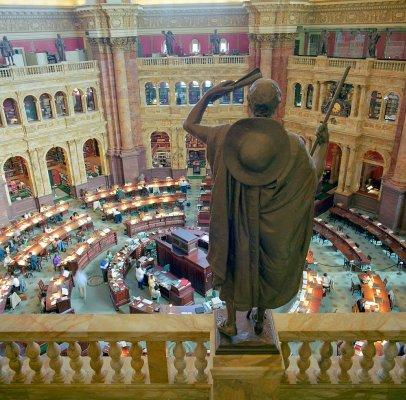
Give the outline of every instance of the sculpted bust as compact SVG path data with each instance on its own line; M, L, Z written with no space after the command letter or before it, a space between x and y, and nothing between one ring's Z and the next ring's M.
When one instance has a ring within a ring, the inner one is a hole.
M227 322L218 328L224 335L231 336L237 335L236 311L248 311L257 306L256 334L262 333L265 310L282 306L292 299L298 291L312 232L314 200L317 184L323 172L328 142L328 132L325 125L321 125L317 131L320 144L312 158L298 135L286 132L282 125L271 118L281 101L281 92L276 81L261 78L254 82L249 89L248 97L250 118L240 120L233 124L212 127L200 125L206 106L234 89L232 81L223 82L209 90L194 107L184 123L184 129L207 145L207 156L213 175L213 183L210 224L210 244L207 258L213 270L213 286L220 289L220 296L227 304Z

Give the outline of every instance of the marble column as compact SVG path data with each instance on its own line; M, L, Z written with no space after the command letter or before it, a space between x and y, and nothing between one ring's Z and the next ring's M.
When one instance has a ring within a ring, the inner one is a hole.
M348 164L346 170L346 174L345 187L344 192L348 194L351 194L353 190L354 180L355 165L355 161L356 149L351 147L349 147L349 151Z
M260 67L263 77L268 79L272 77L272 54L274 42L274 34L261 34L263 35L258 35L258 39L260 43Z
M7 184L4 178L3 174L0 174L0 224L1 226L5 226L9 221L8 213L9 205L8 195Z
M312 106L312 110L318 110L319 103L320 89L320 83L321 82L317 81L314 88L313 99Z
M354 88L354 92L353 94L351 108L350 117L355 117L358 115L359 101L360 86L359 85L355 85Z
M257 65L256 66L257 57L256 53L257 51L257 35L253 34L249 34L249 68L250 70L255 68Z
M346 170L348 161L349 149L346 145L342 146L342 152L341 163L339 173L338 183L337 192L342 192L344 191L346 176Z
M366 102L366 86L360 85L360 89L359 102L358 112L357 116L359 119L363 119L369 106L369 102L367 105Z
M322 108L323 104L326 94L326 84L325 82L321 82L320 94L318 100L318 109L316 109L320 112L322 112Z
M332 159L331 163L330 176L329 183L332 184L334 183L335 179L335 175L337 163L337 159L338 153L337 147L334 146L332 149Z

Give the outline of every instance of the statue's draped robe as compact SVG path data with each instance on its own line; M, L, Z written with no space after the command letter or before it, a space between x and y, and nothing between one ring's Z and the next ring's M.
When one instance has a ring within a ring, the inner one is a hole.
M207 157L211 167L214 182L212 190L210 225L210 244L207 258L213 271L213 285L221 285L220 297L227 301L233 301L237 310L248 310L253 307L274 308L284 305L297 293L301 282L302 272L312 233L314 201L317 179L314 163L299 136L289 133L290 150L286 167L276 181L263 186L247 186L235 180L228 171L223 160L222 146L230 125L207 127Z

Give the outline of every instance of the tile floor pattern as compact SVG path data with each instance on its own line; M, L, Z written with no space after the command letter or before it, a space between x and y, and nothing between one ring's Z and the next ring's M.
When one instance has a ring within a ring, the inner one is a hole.
M321 274L326 272L334 279L334 289L322 301L321 312L351 312L351 307L357 299L357 295L353 296L350 291L351 279L357 281L357 273L350 273L344 269L343 264L344 259L340 252L335 252L329 242L322 243L312 239L311 248L314 253L314 258L317 263L313 268ZM383 280L386 276L389 282L388 287L394 290L397 304L393 311L406 311L406 272L401 272L398 276L396 266L396 259L388 257L379 246L374 245L358 234L351 228L346 227L339 223L332 223L341 226L344 232L357 242L364 253L369 254L372 259L372 269L380 274ZM72 297L72 305L76 313L115 313L109 295L108 285L102 282L99 264L106 252L104 252L87 265L85 270L89 278L86 303L80 298L77 289L73 288ZM34 273L34 278L26 278L27 286L27 300L22 301L15 310L10 310L6 312L15 314L40 313L37 281L42 278L46 284L54 274L50 261L44 263L42 271ZM118 244L110 249L114 252L118 250L124 245L127 238L124 234L124 228L122 224L118 225L111 222L101 222L101 213L81 209L79 200L71 200L71 211L88 212L91 216L96 229L108 226L118 232ZM187 226L196 225L198 197L200 193L200 180L194 178L191 182L191 189L188 194L190 205L185 207ZM135 280L134 271L130 271L126 279L133 296L141 295L148 297L148 290L139 291ZM289 309L289 305L276 309L276 312L284 312ZM196 293L195 302L200 303L205 299ZM128 306L123 306L119 312L128 313ZM321 217L328 220L328 212ZM162 304L167 300L161 299Z

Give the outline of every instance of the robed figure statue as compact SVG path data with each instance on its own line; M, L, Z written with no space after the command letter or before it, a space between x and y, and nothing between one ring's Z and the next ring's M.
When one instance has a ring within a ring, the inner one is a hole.
M60 34L57 34L57 38L55 41L55 45L57 52L58 60L59 62L64 61L66 61L65 48L64 40L62 38Z
M227 320L219 329L224 335L233 336L237 334L236 311L248 311L257 306L257 317L254 328L257 334L262 333L265 310L279 307L290 301L297 293L301 283L302 273L312 233L314 201L317 185L323 173L328 141L328 131L325 124L320 125L316 132L320 143L312 159L301 137L286 131L280 123L271 119L281 100L281 92L276 81L261 78L255 81L249 89L248 98L250 117L238 121L232 125L202 126L200 122L208 105L234 89L233 81L226 81L210 89L193 108L184 123L184 129L207 145L207 157L211 167L213 178L210 224L210 244L207 258L213 271L213 287L220 289L220 298L227 303Z
M221 40L220 36L217 32L217 29L215 29L213 34L210 35L210 41L212 49L212 53L216 55L218 55L220 52L220 44Z
M15 65L14 62L13 54L14 52L13 47L11 43L7 38L8 37L4 36L1 42L0 43L0 52L2 56L5 60L7 65Z
M372 32L370 32L368 36L369 38L368 50L370 59L371 58L376 58L376 50L377 44L381 36L375 28Z
M175 38L174 34L170 31L167 31L165 34L165 31L162 31L163 36L164 34L165 39L166 51L167 55L173 55L174 53L174 48Z

